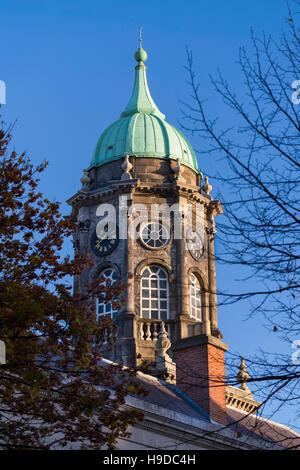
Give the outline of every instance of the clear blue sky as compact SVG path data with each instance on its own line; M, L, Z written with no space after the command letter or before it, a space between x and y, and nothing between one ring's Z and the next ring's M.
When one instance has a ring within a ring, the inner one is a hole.
M239 46L248 43L251 26L259 35L263 30L277 37L287 15L285 0L255 0L244 2L240 0L216 1L191 0L185 2L174 0L131 1L81 0L2 0L0 7L0 40L1 48L0 79L7 83L7 104L2 107L4 119L8 122L18 119L15 129L15 144L18 151L26 150L36 164L47 159L51 164L42 179L42 190L51 198L65 202L79 187L83 169L89 165L93 149L102 131L118 117L126 105L131 93L134 75L134 53L138 46L138 26L143 24L143 46L148 52L148 78L151 92L155 101L170 123L175 124L180 117L180 101L188 98L187 76L184 69L186 45L193 50L197 71L201 77L202 95L209 99L209 108L215 115L226 112L213 96L207 74L214 74L219 67L238 92L242 87L236 63ZM249 309L247 304L220 309L219 319L224 338L233 352L250 355L259 347L279 352L282 346L273 333L266 332L261 318L244 321ZM232 285L240 274L232 273L228 278L228 272L219 266L217 276L218 287ZM219 163L198 154L199 166L204 173L212 174ZM195 150L199 144L196 137L188 136ZM292 416L283 412L277 417L283 422ZM64 205L65 214L70 210Z

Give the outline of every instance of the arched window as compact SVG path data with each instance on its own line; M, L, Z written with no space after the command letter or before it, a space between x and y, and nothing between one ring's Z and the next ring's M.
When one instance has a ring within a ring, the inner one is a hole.
M169 299L168 276L166 271L161 266L151 265L142 270L141 285L141 317L144 318L160 319L167 320L169 316Z
M198 278L193 274L191 274L190 277L190 317L198 321L202 321L201 295L201 287Z
M111 302L105 303L105 292L96 301L96 311L97 317L104 315L109 315L115 319L117 315L118 310L114 309ZM107 287L111 286L115 284L117 279L117 272L114 268L109 268L101 272L100 277L102 280L101 284Z

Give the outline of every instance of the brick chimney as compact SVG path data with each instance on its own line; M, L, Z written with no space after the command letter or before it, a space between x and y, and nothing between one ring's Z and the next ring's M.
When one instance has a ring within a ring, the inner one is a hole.
M212 420L223 424L227 424L226 408L226 393L225 372L224 353L228 348L227 344L223 343L220 339L210 335L209 336L202 334L202 335L185 338L178 341L174 347L174 360L176 363L176 386L208 413Z

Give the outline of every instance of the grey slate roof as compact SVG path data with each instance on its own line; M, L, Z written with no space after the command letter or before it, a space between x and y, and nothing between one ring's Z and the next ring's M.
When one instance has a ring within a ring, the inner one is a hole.
M194 418L208 422L210 421L204 410L201 409L198 405L193 402L175 387L164 382L154 377L144 374L138 373L138 379L142 386L149 392L147 396L142 399L145 401L185 415Z
M287 449L300 450L300 435L288 427L264 418L255 414L250 414L244 411L227 405L227 410L228 422L227 429L233 432L237 441L241 438L251 438L259 441L259 448L265 448L269 450L273 447L279 449ZM143 401L186 416L192 418L202 421L204 423L210 423L211 421L208 415L201 408L182 392L178 388L147 374L138 371L137 379L143 387L149 392L147 396L139 399ZM112 362L102 358L103 365ZM220 425L220 430L224 429L224 425Z
M288 427L261 417L256 414L251 414L228 405L227 407L228 423L228 429L234 431L238 440L241 437L249 437L259 440L262 447L270 449L270 443L276 447L287 449L300 450L300 435ZM211 422L209 418L201 408L174 386L170 386L164 382L146 374L139 373L138 378L143 386L150 393L142 400L185 415L194 418L207 422Z
M250 436L258 438L266 443L273 443L274 445L282 447L286 449L300 450L300 435L288 427L261 417L255 414L250 414L242 410L240 410L231 406L227 406L228 421L230 425L229 428L235 430L237 434L237 437Z

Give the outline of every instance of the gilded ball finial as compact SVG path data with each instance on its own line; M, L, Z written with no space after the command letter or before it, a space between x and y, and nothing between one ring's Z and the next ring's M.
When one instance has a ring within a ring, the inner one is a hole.
M137 62L144 62L146 61L148 56L147 55L146 51L142 48L142 26L140 26L139 31L140 31L139 38L139 48L136 52L134 57Z
M144 49L140 47L136 52L134 56L136 61L139 62L145 62L147 59L147 53Z

